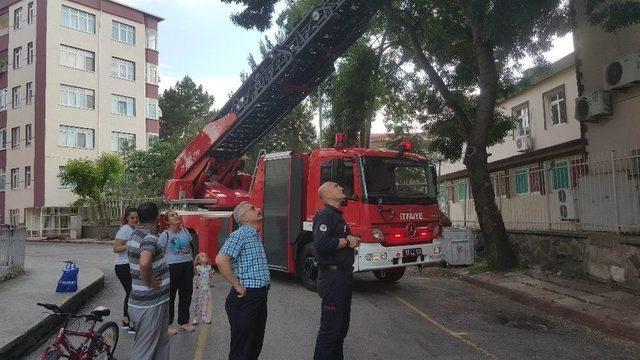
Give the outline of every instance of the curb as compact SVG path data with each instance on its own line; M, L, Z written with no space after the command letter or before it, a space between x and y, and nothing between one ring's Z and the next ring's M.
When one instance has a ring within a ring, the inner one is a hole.
M0 349L0 359L17 359L34 350L56 330L62 324L63 319L50 314L28 330ZM105 277L103 273L99 278L87 286L80 290L61 305L62 309L69 312L75 312L92 296L98 293L104 286L104 281Z
M635 328L619 322L591 315L556 303L532 296L523 292L501 286L496 284L444 269L448 273L472 284L506 296L521 303L531 306L539 310L572 320L579 323L615 336L622 337L640 343L640 329Z
M113 244L113 240L103 240L85 239L81 239L77 240L69 239L26 239L27 242L38 243L56 243L79 244Z

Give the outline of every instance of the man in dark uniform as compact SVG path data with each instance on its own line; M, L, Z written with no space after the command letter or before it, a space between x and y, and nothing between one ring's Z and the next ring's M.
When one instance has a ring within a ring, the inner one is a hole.
M324 204L323 208L316 214L313 223L313 237L318 259L318 293L322 299L321 320L315 348L314 360L343 359L343 343L348 331L349 326L352 291L352 277L354 257L354 250L359 244L360 238L352 235L343 217L340 208L341 204L345 198L342 187L333 182L326 182L319 187L318 193Z

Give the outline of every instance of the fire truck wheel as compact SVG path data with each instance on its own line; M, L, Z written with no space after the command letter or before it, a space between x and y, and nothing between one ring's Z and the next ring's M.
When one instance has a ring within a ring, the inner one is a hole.
M386 283L394 283L401 279L405 272L405 267L400 267L398 268L394 268L378 270L373 271L374 276L380 281Z
M317 283L318 265L316 251L314 246L312 242L305 244L302 250L299 259L299 275L302 281L303 286L309 290L313 291L317 291Z

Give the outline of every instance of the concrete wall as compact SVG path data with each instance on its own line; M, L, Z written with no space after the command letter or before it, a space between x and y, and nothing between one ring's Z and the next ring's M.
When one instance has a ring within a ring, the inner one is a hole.
M603 73L607 64L627 54L640 52L640 23L620 30L614 33L607 33L599 26L592 26L588 24L585 4L587 0L576 0L576 29L574 34L577 63L577 70L579 74L579 87L583 88L582 93L586 95L597 89L603 89L604 85ZM586 123L587 150L590 154L613 150L628 154L631 149L640 148L640 84L624 90L615 90L611 92L613 113L612 118L595 123Z
M607 233L585 233L581 234L556 232L542 232L510 231L509 236L518 256L520 264L527 266L539 264L548 270L559 271L568 276L586 277L605 282L614 282L629 288L640 289L640 236L623 236Z

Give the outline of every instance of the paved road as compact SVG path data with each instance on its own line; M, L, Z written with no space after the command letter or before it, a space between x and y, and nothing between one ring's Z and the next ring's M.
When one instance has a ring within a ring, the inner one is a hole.
M421 273L410 271L397 285L383 286L369 274L356 274L350 331L345 344L345 354L347 359L576 359L640 359L640 345L607 336L579 325L546 315L532 308L450 277L435 268ZM269 297L269 315L261 360L311 359L319 320L319 299L317 295L304 289L295 278L273 273L273 282ZM229 289L220 277L216 277L214 289L214 316L212 325L200 327L196 333L181 333L171 338L171 359L227 359L229 331L224 308L224 298ZM107 245L40 245L28 244L27 256L44 256L48 254L64 254L77 259L81 265L89 262L103 270L106 276L105 287L100 294L86 305L83 312L101 304L113 310L112 319L119 322L123 292L113 272L112 255ZM115 356L119 359L127 359L133 336L122 333ZM35 359L42 348L29 357Z

